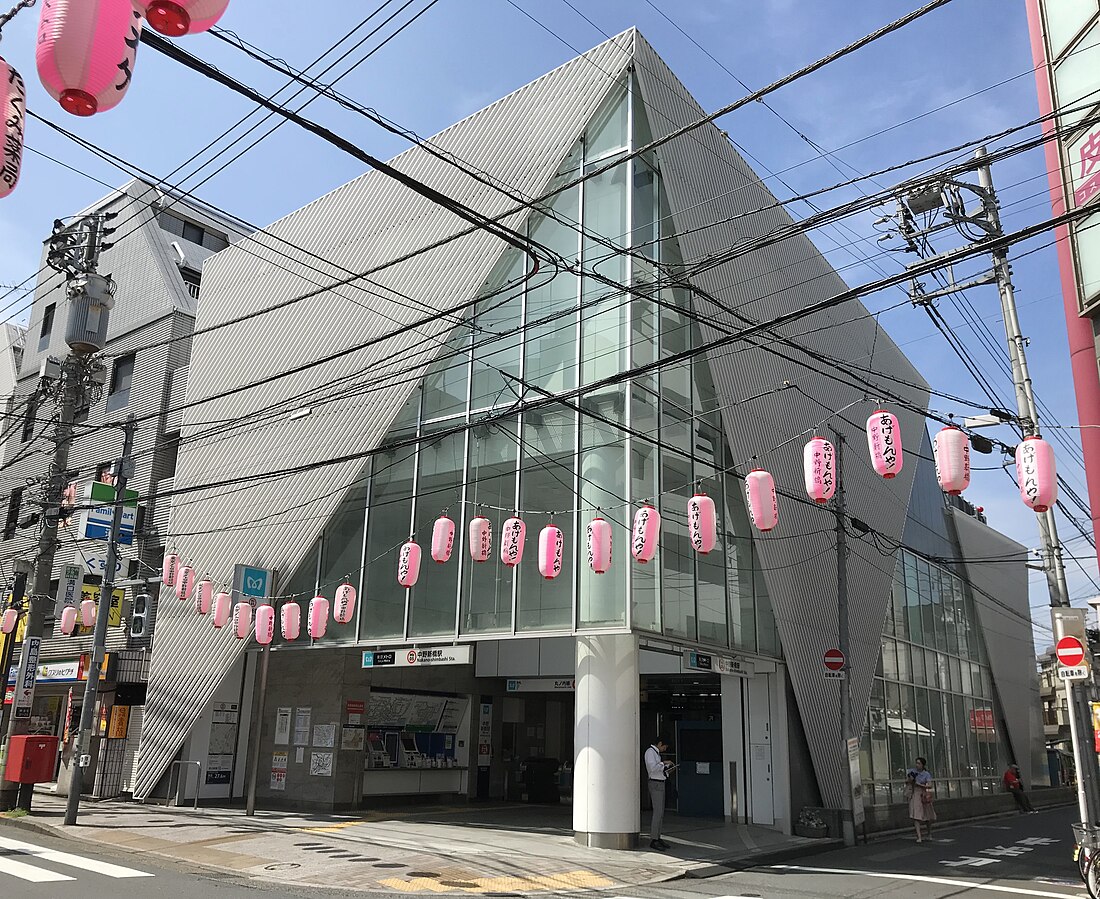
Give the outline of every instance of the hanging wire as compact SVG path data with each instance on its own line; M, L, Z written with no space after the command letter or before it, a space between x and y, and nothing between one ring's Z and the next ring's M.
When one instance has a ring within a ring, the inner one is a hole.
M2 39L2 28L22 10L28 8L35 6L36 0L22 0L6 13L0 15L0 39Z

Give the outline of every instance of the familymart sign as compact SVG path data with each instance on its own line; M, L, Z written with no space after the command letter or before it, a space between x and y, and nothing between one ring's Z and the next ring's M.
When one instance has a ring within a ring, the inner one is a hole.
M97 482L91 482L85 490L84 503L87 508L82 512L80 534L83 539L109 540L114 511L116 493L114 485ZM127 545L132 544L136 526L138 505L138 491L125 490L124 495L124 504L119 537L119 543Z

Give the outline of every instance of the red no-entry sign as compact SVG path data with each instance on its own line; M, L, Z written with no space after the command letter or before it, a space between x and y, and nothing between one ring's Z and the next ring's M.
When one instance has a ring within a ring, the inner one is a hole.
M1083 661L1085 653L1084 648L1080 640L1074 636L1063 636L1056 645L1056 652L1060 665L1067 667L1076 667Z
M826 650L823 656L823 663L826 669L830 671L839 671L844 667L845 657L843 653L838 649L833 648Z

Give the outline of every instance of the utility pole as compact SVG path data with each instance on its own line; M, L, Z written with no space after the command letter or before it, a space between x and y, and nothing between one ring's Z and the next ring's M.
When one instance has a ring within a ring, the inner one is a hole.
M856 834L855 827L856 809L854 803L849 744L852 717L851 704L851 676L847 573L847 542L845 492L842 464L844 439L839 430L834 429L836 485L834 508L836 519L837 573L838 647L844 658L840 682L840 714L843 780L845 787L842 821L843 838L846 846L856 846Z
M22 617L27 581L32 568L30 563L22 559L16 559L14 563L15 575L13 579L11 605ZM2 683L6 690L7 676L11 666L19 625L18 618L16 624L11 633L4 635L3 650L0 654L0 672L2 672ZM7 714L7 704L0 704L0 732L4 732L3 725L7 723L4 719Z
M124 425L124 443L115 478L115 503L106 559L106 566L101 587L93 639L93 649L73 756L77 764L73 767L64 820L65 825L74 825L77 820L83 784L83 772L90 764L90 756L87 751L95 722L100 673L103 664L113 588L120 531L125 509L126 484L132 474L133 462L131 457L136 421L131 414Z
M54 563L58 540L59 510L64 491L71 476L67 466L77 412L96 398L102 385L102 365L91 358L91 354L104 347L109 310L113 304L114 281L96 273L99 254L106 246L102 239L114 230L103 227L117 212L87 216L66 227L59 219L55 224L47 259L50 266L65 274L68 315L66 338L71 351L62 362L48 358L39 383L39 393L51 392L59 408L53 437L54 451L45 482L32 588L27 603L27 623L17 675L17 686L29 679L31 693L21 702L14 702L5 740L6 747L13 736L27 732L31 715L38 657L50 607ZM0 788L0 808L20 807L29 810L32 792L5 780Z
M1039 435L1038 417L1025 350L1027 342L1021 332L1015 300L1007 249L1001 248L992 251L993 269L999 293L1017 402L1018 419L1025 437ZM1079 782L1079 809L1082 821L1095 824L1100 818L1100 792L1097 781L1099 771L1092 736L1091 716L1085 691L1075 691L1067 679L1066 688L1068 710L1073 726L1073 747ZM1039 527L1047 580L1052 606L1070 607L1069 593L1053 508L1036 515ZM977 149L974 157L979 161L978 176L988 229L993 236L1003 236L999 213L999 206L984 146Z

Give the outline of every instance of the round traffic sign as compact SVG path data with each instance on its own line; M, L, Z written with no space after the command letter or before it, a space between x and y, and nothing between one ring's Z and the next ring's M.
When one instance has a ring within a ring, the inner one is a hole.
M1083 661L1085 652L1081 642L1076 636L1063 636L1056 645L1056 652L1060 665L1067 667L1076 667Z
M833 671L839 671L844 667L845 657L843 653L838 649L833 648L826 650L823 656L823 662L826 669Z

